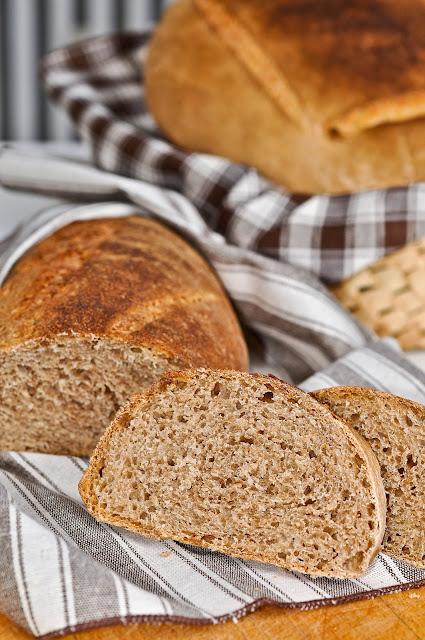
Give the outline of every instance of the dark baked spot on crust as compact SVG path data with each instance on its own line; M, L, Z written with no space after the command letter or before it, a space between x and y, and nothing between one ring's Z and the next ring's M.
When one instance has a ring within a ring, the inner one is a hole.
M381 2L345 2L335 1L329 4L336 4L332 19L325 15L325 20L317 26L324 31L321 35L327 37L330 56L329 64L346 66L347 72L357 70L379 83L381 77L374 72L378 66L384 77L410 69L411 65L417 62L419 50L424 50L424 41L404 12L401 12L389 3ZM320 2L317 6L326 7L327 3ZM328 33L325 32L328 24Z
M263 4L252 0L237 0L231 9L247 26L250 22L253 30L269 36L270 50L274 47L278 48L284 37L295 46L296 54L311 71L322 74L327 81L337 77L343 82L354 82L364 86L374 83L376 89L382 93L386 88L391 95L418 86L425 87L425 4L417 0L407 3L396 0L301 0L272 0ZM288 64L288 60L276 60L284 69Z
M121 255L135 257L144 258L148 258L148 253L136 247L133 247L128 244L121 243L112 241L103 242L100 248L105 251L111 252L118 256Z

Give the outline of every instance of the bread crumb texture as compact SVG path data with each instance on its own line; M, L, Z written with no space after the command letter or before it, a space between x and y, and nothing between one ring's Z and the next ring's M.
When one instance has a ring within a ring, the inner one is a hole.
M384 531L383 489L371 449L325 407L303 392L272 377L234 372L199 370L165 375L159 383L124 407L100 441L80 485L80 492L90 512L97 518L158 539L172 538L181 542L207 547L240 557L262 561L316 575L346 577L362 574L377 553Z
M183 239L159 223L140 216L130 216L126 218L102 219L75 222L62 228L30 249L15 265L0 291L0 450L28 450L71 455L90 455L99 437L121 405L134 393L142 390L158 379L164 371L197 367L247 369L247 349L236 317L219 281L205 260Z
M349 387L336 387L317 392L313 395L320 401L328 405L334 414L342 418L368 440L379 462L387 498L387 525L383 548L387 553L425 569L425 407L417 403L372 389Z
M0 415L2 422L0 437L0 448L4 450L35 451L66 455L89 455L93 450L100 436L130 394L147 387L159 378L165 370L178 368L176 362L149 349L103 338L60 337L35 344L31 342L13 350L0 352L1 383L0 388Z

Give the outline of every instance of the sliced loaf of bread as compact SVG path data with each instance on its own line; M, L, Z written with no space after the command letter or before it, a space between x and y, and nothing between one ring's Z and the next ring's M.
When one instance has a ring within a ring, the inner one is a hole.
M407 561L417 566L425 568L425 406L390 394L367 388L345 387L336 387L319 391L312 394L316 399L328 406L335 415L343 419L359 433L366 438L374 451L381 467L381 472L387 496L387 527L383 546L383 550L396 557Z
M17 263L0 289L0 450L27 450L58 454L90 456L101 434L130 395L150 386L166 371L197 367L247 369L247 350L238 321L218 279L206 261L183 238L157 222L137 215L124 218L87 220L75 222L59 230L30 249Z
M155 385L123 407L98 444L80 484L80 493L89 511L98 519L158 539L172 538L181 542L211 548L238 557L257 560L319 576L347 577L360 575L365 571L380 548L385 526L385 495L377 461L366 441L309 395L271 376L201 369L167 374Z

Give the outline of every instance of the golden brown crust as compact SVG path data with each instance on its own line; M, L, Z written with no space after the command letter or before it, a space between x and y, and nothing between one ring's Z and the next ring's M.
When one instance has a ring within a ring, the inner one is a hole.
M105 337L133 345L146 347L172 358L183 367L194 366L224 367L247 369L247 350L235 314L217 279L205 261L179 236L156 222L139 216L122 218L76 222L60 230L34 247L18 262L0 291L0 348L6 350L33 341L54 340L56 336Z
M83 501L91 514L99 519L160 540L161 536L156 528L151 527L145 523L139 524L127 517L109 513L105 516L99 506L94 487L104 463L105 455L108 451L110 441L115 433L125 428L142 406L146 406L150 399L160 394L170 385L189 382L197 375L196 371L166 372L158 382L141 394L134 395L125 406L121 408L114 420L101 437L90 459L90 464L79 483L79 491ZM348 438L365 461L376 507L376 514L378 521L378 535L368 557L371 563L380 550L385 529L386 513L386 497L382 482L379 465L371 448L365 439L343 421L338 419L344 435ZM312 394L305 394L298 388L281 380L275 376L256 373L238 373L241 380L251 377L258 378L259 382L271 382L277 390L296 398L303 396L308 404L312 399L316 412L324 417L329 416L335 417L325 405L314 399ZM279 564L279 560L274 556L258 553L254 556L241 550L238 556L245 559L272 563L287 569L283 562ZM206 543L201 537L186 538L182 542L202 547L211 548L211 544ZM229 554L229 549L224 546L220 547L214 546L214 550ZM343 575L338 573L338 577L356 577L358 572L348 572ZM233 376L232 372L223 370L219 372L222 377Z
M267 176L295 192L340 192L403 184L425 178L425 160L421 143L425 129L425 4L420 0L409 1L381 0L371 3L366 0L232 0L182 0L169 10L153 39L146 67L147 100L159 124L172 139L188 148L215 153L256 166Z
M354 136L366 130L383 124L398 123L404 122L425 116L425 90L417 90L401 94L382 98L378 98L362 106L356 107L329 123L330 130L345 137Z
M420 417L424 420L424 429L425 427L425 406L417 402L390 393L367 387L338 386L336 387L332 387L312 392L310 395L320 401L321 397L325 398L331 393L337 393L339 397L350 396L362 397L373 402L376 398L380 398L385 401L397 402L401 409L410 410L414 411Z

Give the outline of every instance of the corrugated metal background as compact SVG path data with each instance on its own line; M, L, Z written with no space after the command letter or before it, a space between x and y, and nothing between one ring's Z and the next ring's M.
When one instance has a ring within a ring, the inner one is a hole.
M95 34L126 29L137 30L144 29L156 21L163 10L173 0L0 0L0 140L71 140L74 135L65 116L48 105L38 77L38 62L47 51L80 38Z

